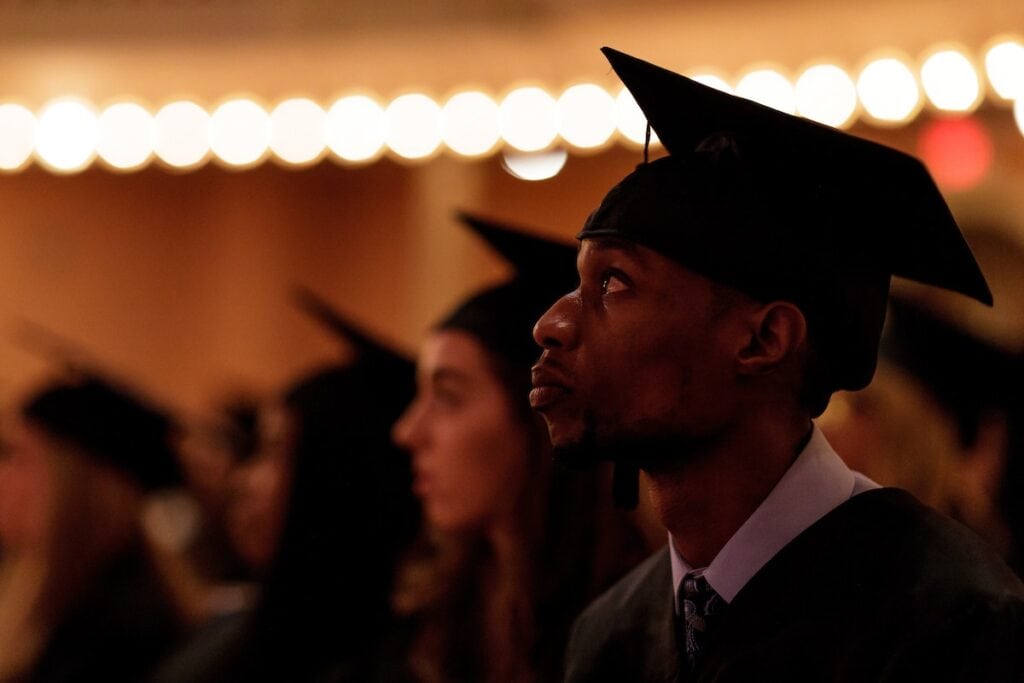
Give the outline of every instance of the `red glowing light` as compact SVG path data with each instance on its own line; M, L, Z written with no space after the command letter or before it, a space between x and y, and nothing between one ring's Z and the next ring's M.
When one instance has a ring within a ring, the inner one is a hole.
M993 162L994 148L990 135L983 125L972 117L936 120L927 124L918 139L918 153L939 185L948 190L957 191L971 189L985 178Z

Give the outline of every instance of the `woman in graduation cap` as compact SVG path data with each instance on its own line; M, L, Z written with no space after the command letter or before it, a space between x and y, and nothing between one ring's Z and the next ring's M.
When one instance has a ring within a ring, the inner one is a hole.
M575 285L575 250L464 214L461 218L517 269L514 278L470 297L436 325L422 346L418 364L418 393L393 431L396 441L412 452L416 494L421 498L430 533L419 553L409 561L396 597L398 608L418 619L419 627L408 661L414 678L424 681L513 681L558 680L569 624L584 603L643 556L643 545L632 524L612 510L606 490L607 472L573 472L553 467L546 430L528 405L530 370L539 353L530 336L533 323L559 292Z
M179 472L170 441L173 427L167 417L127 391L93 374L80 374L43 385L23 402L9 429L7 450L0 465L0 538L6 553L0 584L0 681L139 681L177 640L183 613L170 558L142 530L143 505L149 493L178 483Z
M300 378L260 412L260 449L238 476L233 525L248 538L249 555L265 566L263 586L256 606L228 629L212 627L164 667L156 679L160 683L210 681L360 681L392 680L398 675L389 671L396 658L389 653L393 625L390 602L395 566L419 530L419 505L411 493L408 457L389 442L390 426L413 395L413 364L372 340L318 298L303 289L300 304L355 348L352 362L324 367Z

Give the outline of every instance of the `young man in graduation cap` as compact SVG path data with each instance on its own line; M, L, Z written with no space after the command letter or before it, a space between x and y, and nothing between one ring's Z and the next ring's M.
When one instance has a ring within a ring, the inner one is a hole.
M535 339L545 349L533 375L532 405L545 416L557 454L570 461L613 460L622 483L639 468L649 474L651 500L670 535L670 545L621 581L580 615L568 649L566 681L930 680L1019 680L1024 673L1024 587L982 541L899 490L882 488L846 468L813 423L836 390L863 388L872 377L892 274L957 291L988 305L992 300L987 284L938 190L921 164L905 154L716 91L627 55L605 48L605 53L669 153L639 167L611 190L580 232L579 287L557 301L535 326Z

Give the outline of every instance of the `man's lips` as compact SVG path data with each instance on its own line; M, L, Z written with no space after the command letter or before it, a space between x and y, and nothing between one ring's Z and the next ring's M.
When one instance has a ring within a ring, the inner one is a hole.
M532 368L532 381L533 387L529 396L531 405L535 410L542 411L560 400L572 392L569 383L562 375L548 367L538 364Z

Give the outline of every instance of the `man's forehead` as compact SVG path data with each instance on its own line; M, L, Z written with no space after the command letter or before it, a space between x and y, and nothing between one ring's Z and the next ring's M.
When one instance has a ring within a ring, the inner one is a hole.
M605 236L597 236L593 237L586 237L580 240L579 250L582 254L585 250L591 253L623 252L628 255L639 260L643 260L644 256L643 252L644 248L632 241L617 237Z

